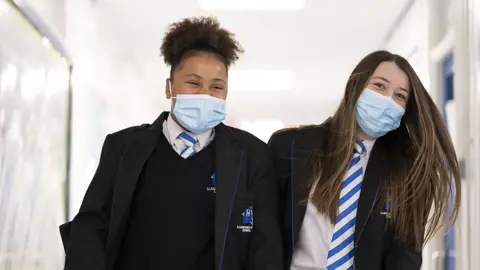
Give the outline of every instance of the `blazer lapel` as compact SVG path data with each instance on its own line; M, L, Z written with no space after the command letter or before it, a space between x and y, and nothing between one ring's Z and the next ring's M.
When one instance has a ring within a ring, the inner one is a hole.
M216 151L216 168L217 180L216 195L215 218L215 269L222 269L229 225L230 225L231 211L233 206L238 185L241 176L243 165L243 158L244 154L242 149L238 144L233 133L227 126L221 124L215 129Z
M382 138L376 140L376 142L372 150L364 176L356 219L355 232L355 243L357 244L368 221L372 213L375 204L379 198L381 189L381 180L383 176L383 172L384 164L386 159L384 153L382 143Z
M306 210L307 202L310 192L309 179L311 171L309 160L314 151L312 148L312 141L304 138L304 134L300 134L292 143L291 148L291 183L288 184L292 187L290 196L292 205L288 208L292 209L293 227L292 236L292 250L293 250L298 239L299 232L302 225Z
M163 121L167 118L168 113L162 113L158 119L148 128L144 131L132 134L132 137L125 147L118 169L113 201L113 205L110 220L110 224L109 236L107 244L107 253L114 252L111 260L115 259L116 250L119 245L120 237L123 233L124 225L129 214L129 207L134 194L137 182L145 164L155 148L158 138L161 134Z

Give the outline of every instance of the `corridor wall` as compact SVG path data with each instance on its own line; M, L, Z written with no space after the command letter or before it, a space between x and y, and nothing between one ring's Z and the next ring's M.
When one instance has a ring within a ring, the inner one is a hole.
M52 45L49 39L41 34L16 6L6 0L0 0L0 222L0 269L31 270L63 269L63 250L58 231L58 225L66 220L65 212L67 169L68 164L69 90L70 64Z

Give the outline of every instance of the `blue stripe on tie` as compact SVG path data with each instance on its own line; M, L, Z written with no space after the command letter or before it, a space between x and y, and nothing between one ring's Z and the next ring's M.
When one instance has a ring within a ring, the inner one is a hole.
M181 152L180 155L183 156L183 154L191 147L189 146L185 147Z
M345 263L354 256L354 250L352 249L351 251L346 254L341 258L336 261L332 264L328 266L327 267L328 270L332 270L336 269Z
M340 199L340 205L341 205L347 201L357 192L361 190L362 182L359 182L355 187L342 197Z
M332 257L334 256L349 245L351 243L354 241L354 234L353 234L348 237L342 242L337 246L329 251L328 256L328 257Z
M360 146L362 152L363 152L367 149L366 148L362 141L358 140L356 142L356 146ZM362 153L358 153L357 149L356 149L353 151L359 154L360 154Z
M197 153L194 151L187 157L189 158Z
M351 160L349 167L349 169L356 165L360 160L360 156L357 156Z
M342 182L341 189L343 189L356 179L357 177L361 176L362 172L363 172L361 167L358 170L353 173L347 178Z
M180 135L180 137L181 137L186 140L188 141L194 145L195 145L196 141L193 137L184 132L183 131Z
M356 221L356 217L355 217L347 223L341 228L334 233L332 237L332 242L333 242L338 239L341 235L354 226Z
M337 219L337 223L339 222L354 210L357 208L359 200L357 199L355 202L342 212L338 215Z

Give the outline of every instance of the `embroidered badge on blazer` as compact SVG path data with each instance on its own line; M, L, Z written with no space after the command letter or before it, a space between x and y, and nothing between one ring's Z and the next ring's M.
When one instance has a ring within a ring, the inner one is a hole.
M237 225L237 229L241 230L243 232L251 232L251 231L253 228L253 206L251 206L249 207L243 211L242 216L242 225Z
M380 214L385 216L388 219L390 219L392 215L391 214L391 199L389 198L388 197L385 203L383 211L380 212Z
M216 173L213 173L211 176L211 186L209 186L207 187L207 191L211 192L216 193Z

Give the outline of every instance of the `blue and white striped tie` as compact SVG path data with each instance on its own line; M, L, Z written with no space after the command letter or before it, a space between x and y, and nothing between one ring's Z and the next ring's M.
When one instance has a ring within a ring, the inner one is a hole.
M327 270L348 270L353 269L354 261L354 240L356 216L363 178L363 169L360 163L361 154L365 151L365 147L362 142L357 141L354 151L354 154L344 179L341 186L339 209L337 218L329 250L327 262Z
M181 149L179 154L185 159L186 159L196 154L194 147L197 142L197 140L185 132L183 132L177 137L183 142L183 146Z

